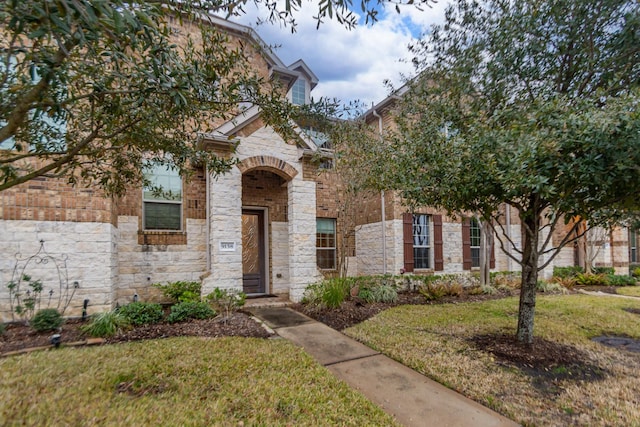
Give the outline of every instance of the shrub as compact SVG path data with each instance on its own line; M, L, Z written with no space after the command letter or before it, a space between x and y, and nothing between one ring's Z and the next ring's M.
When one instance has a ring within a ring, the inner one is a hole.
M576 276L575 280L577 285L582 286L606 286L609 284L607 275L601 274L585 273L581 273Z
M56 309L50 308L40 310L35 314L31 320L30 324L35 330L40 332L57 330L55 329L59 328L63 324L64 320L61 314Z
M554 277L563 279L576 277L579 273L584 273L584 269L579 266L569 266L565 267L553 267L553 275Z
M595 267L591 270L594 274L611 275L615 274L615 269L612 267Z
M119 311L109 311L92 315L90 323L81 327L82 331L94 337L99 337L103 338L110 337L122 331L129 329L131 325L128 319Z
M229 317L231 313L237 310L245 304L246 294L243 292L232 289L223 289L215 288L213 292L206 297L208 303L218 312L224 312L225 317Z
M160 290L164 296L171 299L175 302L200 301L201 299L201 283L194 281L178 281L174 282L170 282L166 284L161 284L157 283L152 285Z
M637 282L636 278L626 275L616 275L610 274L612 275L608 275L608 282L610 286L635 286Z
M198 302L189 301L176 304L171 307L171 312L167 318L168 323L174 323L194 319L206 319L214 317L216 313L212 307L208 303L197 301Z
M396 289L392 286L387 284L383 284L373 288L372 292L374 301L379 302L391 303L396 302L398 298L398 294Z
M123 306L118 309L121 314L133 325L137 326L157 323L161 322L164 316L162 308L158 303L134 302Z
M6 327L4 323L0 323L0 336L1 336L5 333L6 329Z
M632 274L631 274L633 277L640 278L640 267L636 267L632 270Z

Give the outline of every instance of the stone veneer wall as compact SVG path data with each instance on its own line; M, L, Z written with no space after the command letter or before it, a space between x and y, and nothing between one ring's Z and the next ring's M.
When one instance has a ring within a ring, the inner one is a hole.
M435 274L441 274L459 273L464 271L463 266L462 222L457 222L453 223L447 222L443 222L442 227L444 271L439 272L435 272Z
M208 294L215 288L242 290L242 202L241 195L242 185L241 172L236 168L232 168L229 172L210 180L210 236L211 258L211 274L203 280L202 294ZM237 249L233 252L220 251L221 241L228 242L235 242Z
M289 277L290 281L289 296L290 300L297 302L301 300L307 285L320 280L322 276L317 267L316 254L316 183L312 181L303 181L302 176L298 176L288 183L289 219L288 227L289 235Z
M138 240L139 222L137 216L118 216L119 227L118 260L118 278L114 296L116 302L122 305L133 301L134 295L138 295L139 301L161 301L163 298L159 290L149 285L155 283L164 283L176 281L199 281L206 270L206 221L202 219L186 219L186 235L187 245L139 245Z
M109 223L15 220L13 221L0 221L0 322L11 321L11 312L9 304L9 294L6 284L11 280L16 261L16 254L20 254L20 258L29 257L37 253L40 247L40 239L44 240L44 247L48 255L58 259L66 257L67 277L70 285L77 281L79 285L64 316L81 316L83 301L89 299L88 314L110 310L113 302L112 283L116 280L117 230ZM25 273L43 282L44 288L42 296L41 308L46 308L49 289L54 289L54 300L56 305L60 285L57 271L52 263L42 264L30 263Z
M362 275L368 275L383 274L383 263L382 240L381 232L382 228L381 222L361 225L356 229L356 244L357 274ZM404 266L403 249L402 220L386 220L386 251L387 257L386 261L388 274L399 274L400 270Z
M289 272L289 247L288 226L288 222L274 222L271 223L271 237L272 259L272 293L277 294L289 294L289 283L290 279Z

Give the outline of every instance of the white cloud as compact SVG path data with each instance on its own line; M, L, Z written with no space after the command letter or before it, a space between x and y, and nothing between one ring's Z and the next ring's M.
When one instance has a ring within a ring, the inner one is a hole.
M431 8L425 7L423 12L411 7L402 7L400 15L393 11L380 13L378 22L371 26L359 26L350 31L334 20L327 20L316 30L316 22L313 18L315 3L305 3L305 7L295 17L297 23L296 32L292 34L290 28L283 28L278 25L264 24L258 26L252 25L262 11L248 8L247 14L236 20L240 23L253 26L256 31L267 44L281 46L274 51L287 65L299 59L303 59L319 78L320 82L312 93L315 98L324 97L337 98L345 102L359 100L367 104L381 102L389 93L383 82L387 79L397 85L401 83L401 74L411 74L413 70L409 60L410 56L407 47L415 37L427 31L434 22L442 22L444 14L443 0Z

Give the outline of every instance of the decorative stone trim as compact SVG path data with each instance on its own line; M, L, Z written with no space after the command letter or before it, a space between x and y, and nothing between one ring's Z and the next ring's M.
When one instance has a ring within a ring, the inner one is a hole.
M243 174L253 169L266 170L274 173L280 176L287 181L291 180L299 173L296 169L285 161L271 156L266 156L258 156L250 157L241 161L237 165L238 168Z

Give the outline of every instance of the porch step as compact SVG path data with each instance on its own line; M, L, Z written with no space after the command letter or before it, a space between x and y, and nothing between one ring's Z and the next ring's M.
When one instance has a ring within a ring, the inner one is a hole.
M286 296L269 296L265 297L246 298L244 308L246 309L264 307L288 307L293 305L294 303L289 300Z

